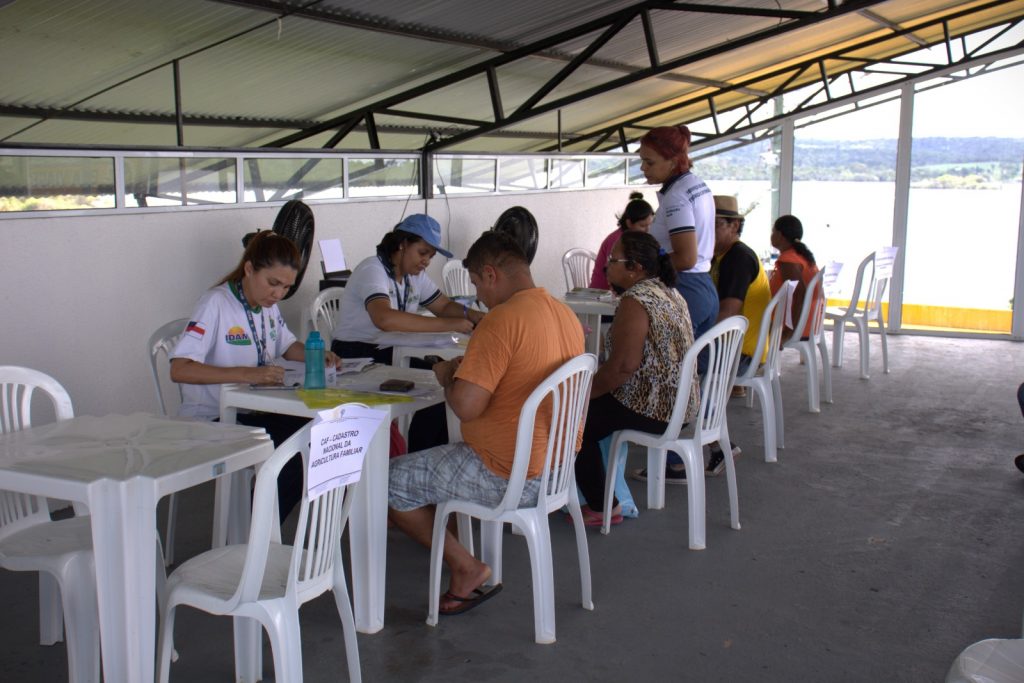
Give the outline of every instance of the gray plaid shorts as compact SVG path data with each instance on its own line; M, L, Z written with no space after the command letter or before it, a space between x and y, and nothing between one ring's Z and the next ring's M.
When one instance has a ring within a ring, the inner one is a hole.
M463 442L446 444L391 459L389 473L389 507L399 511L407 511L456 499L468 501L491 507L497 506L504 497L509 481L493 473L488 469L470 446ZM531 506L536 504L539 491L540 477L526 480L520 506Z

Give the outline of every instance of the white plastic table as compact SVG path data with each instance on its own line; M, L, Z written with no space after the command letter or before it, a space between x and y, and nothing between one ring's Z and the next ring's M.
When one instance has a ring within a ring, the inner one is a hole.
M563 296L561 300L575 313L582 323L589 331L586 336L585 349L588 353L592 353L600 359L601 315L614 315L617 307L617 301L600 301L569 296Z
M389 429L381 428L373 439L365 457L361 481L355 490L349 528L355 621L359 632L374 633L383 629L386 559L389 440ZM411 379L417 386L431 389L426 395L413 396L414 401L372 406L390 412L386 422L443 401L443 392L432 371L385 366L375 366L362 373L338 376L337 387L378 386L385 378ZM221 422L234 422L237 409L243 408L291 415L313 417L317 410L308 408L294 391L270 390L253 390L243 385L225 385L221 392ZM231 496L232 504L236 506L242 496Z
M197 421L185 421L139 413L130 415L86 416L0 435L0 489L81 502L89 506L95 559L104 680L149 683L154 680L155 645L156 507L161 497L265 461L273 453L273 445L262 429Z

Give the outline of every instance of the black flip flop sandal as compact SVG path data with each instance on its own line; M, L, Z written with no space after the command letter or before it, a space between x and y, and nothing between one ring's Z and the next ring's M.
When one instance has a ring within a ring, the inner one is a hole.
M491 598L502 590L503 584L497 584L490 587L485 591L479 588L475 589L470 596L465 597L456 595L450 592L446 592L443 597L444 600L456 601L459 604L455 607L447 609L439 609L439 614L444 616L460 614L468 611Z

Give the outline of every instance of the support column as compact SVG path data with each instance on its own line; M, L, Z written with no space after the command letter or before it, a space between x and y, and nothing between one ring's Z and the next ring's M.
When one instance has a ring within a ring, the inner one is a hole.
M890 283L887 327L890 331L899 332L902 325L902 301L905 272L904 266L907 243L907 232L913 127L914 84L906 84L901 87L899 133L896 163L892 245L900 248L894 265L893 276Z

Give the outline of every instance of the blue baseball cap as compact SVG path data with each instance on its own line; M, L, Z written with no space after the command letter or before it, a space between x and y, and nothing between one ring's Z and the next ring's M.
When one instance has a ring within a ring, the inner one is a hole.
M423 214L412 214L404 218L399 224L395 226L395 230L401 230L418 236L444 256L452 259L452 253L441 247L441 228L438 222L430 216Z

